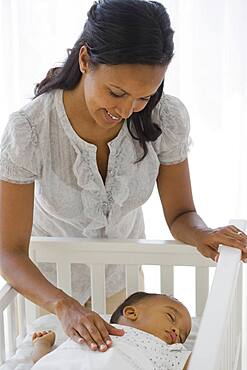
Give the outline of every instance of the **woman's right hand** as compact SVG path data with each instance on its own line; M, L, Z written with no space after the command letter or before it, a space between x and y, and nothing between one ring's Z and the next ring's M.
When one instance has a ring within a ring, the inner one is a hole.
M88 309L83 306L76 300L71 297L64 298L57 301L54 309L55 313L61 322L64 332L73 340L78 343L86 343L90 349L95 350L106 351L111 346L112 342L109 334L119 336L124 335L124 330L118 329L106 322L95 312Z

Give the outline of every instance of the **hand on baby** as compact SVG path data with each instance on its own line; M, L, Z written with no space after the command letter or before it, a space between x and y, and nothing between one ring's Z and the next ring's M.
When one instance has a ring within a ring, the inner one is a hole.
M106 351L111 346L112 342L109 334L119 336L124 335L124 331L116 328L103 320L97 313L86 308L73 298L69 297L58 301L56 305L55 312L61 322L64 331L71 339L78 343L86 343L90 349L95 350Z

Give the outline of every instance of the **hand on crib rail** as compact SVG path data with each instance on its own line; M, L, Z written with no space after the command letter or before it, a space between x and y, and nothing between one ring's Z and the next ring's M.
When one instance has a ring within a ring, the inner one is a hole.
M213 260L217 262L219 257L218 249L221 244L232 247L240 249L242 252L242 261L247 263L247 235L242 231L233 225L229 225L229 226L212 229L200 230L198 233L197 244L197 248L200 253L206 257L212 258Z
M95 350L106 351L111 346L112 342L109 334L119 336L124 335L124 330L116 328L105 321L95 312L88 309L83 306L77 301L70 297L59 300L56 304L55 312L60 321L65 332L71 339L78 343L85 342L91 350Z

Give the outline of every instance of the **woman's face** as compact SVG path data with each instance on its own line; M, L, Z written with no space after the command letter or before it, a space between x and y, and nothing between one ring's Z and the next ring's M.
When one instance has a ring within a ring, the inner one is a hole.
M80 67L85 70L80 83L82 90L86 113L93 124L106 130L110 130L121 126L124 120L130 117L134 112L138 112L144 109L150 98L157 90L161 84L164 78L166 67L162 66L156 66L133 64L107 65L101 64L94 69L92 69L81 62Z

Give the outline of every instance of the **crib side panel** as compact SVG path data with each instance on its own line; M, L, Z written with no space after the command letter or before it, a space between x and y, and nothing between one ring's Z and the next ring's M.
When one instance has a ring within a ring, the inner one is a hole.
M241 318L242 276L241 271L242 265L240 261L240 251L236 249L227 247L221 247L221 252L213 283L211 289L204 311L189 367L189 370L239 370L239 365L241 361L241 341L242 327Z
M101 266L108 264L122 264L126 266L126 297L134 292L139 290L139 270L141 265L156 265L161 266L161 274L160 278L161 292L170 295L174 295L174 266L196 266L199 268L197 278L200 274L200 268L204 268L204 271L208 272L208 266L215 266L214 262L202 256L195 248L176 241L157 241L135 240L88 240L76 238L41 238L33 237L30 246L30 254L35 263L42 262L55 262L57 266L57 286L71 295L70 265L76 263L85 263L91 266L91 297L93 309L101 313L105 313L106 301L105 293L103 293L105 284L105 277L99 271ZM208 293L208 275L207 282L202 285L203 279L196 279L201 286L197 291L196 300L199 314L201 312Z

